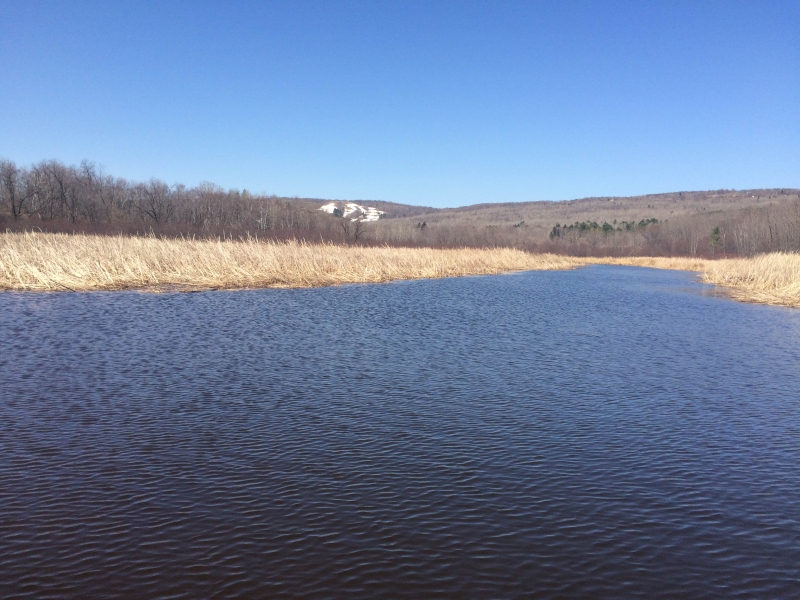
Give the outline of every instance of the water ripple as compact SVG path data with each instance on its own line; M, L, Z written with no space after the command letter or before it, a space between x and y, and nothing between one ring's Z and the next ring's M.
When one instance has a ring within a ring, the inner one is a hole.
M700 294L685 274L598 266L577 271L317 289L149 295L133 294L0 294L0 588L3 597L35 598L358 597L537 598L800 598L800 311L741 304Z

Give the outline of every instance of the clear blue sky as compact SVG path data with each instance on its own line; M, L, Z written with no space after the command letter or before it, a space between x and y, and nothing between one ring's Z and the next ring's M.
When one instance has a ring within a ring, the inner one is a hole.
M203 180L259 192L327 198L376 199L436 206L721 188L800 187L800 1L466 2L197 2L49 2L0 0L0 155L24 165L51 158L74 164L87 157L117 176L195 185Z

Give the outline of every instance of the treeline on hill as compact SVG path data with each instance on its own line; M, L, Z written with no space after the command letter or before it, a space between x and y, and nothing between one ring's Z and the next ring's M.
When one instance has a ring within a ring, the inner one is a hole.
M369 223L352 221L317 210L325 201L251 194L247 191L225 190L208 182L192 188L153 179L147 182L133 182L107 175L90 162L70 167L56 161L45 161L25 169L5 159L0 161L0 231L37 230L110 234L154 234L160 236L235 237L254 236L278 240L287 239L396 246L461 247L511 247L537 252L550 252L580 256L744 256L773 251L800 251L800 200L795 192L780 191L764 205L724 210L706 210L656 219L652 214L632 221L609 213L606 219L579 220L569 224L557 223L530 225L523 220L504 222L495 215L490 219L474 211L465 219L440 222L437 210L389 203L374 203L387 212L389 218Z
M3 230L22 230L36 228L45 231L84 232L106 234L151 234L168 236L235 237L249 234L278 239L309 239L341 242L346 234L334 218L316 209L317 203L304 200L254 194L247 191L226 190L207 182L193 188L177 185L169 185L156 179L145 182L132 182L105 174L92 163L84 161L78 166L66 166L56 161L44 161L29 168L20 168L11 161L3 160L0 164L0 223Z
M640 255L665 256L751 256L759 253L779 251L788 252L800 252L800 200L756 208L746 208L728 212L701 213L685 215L661 222L654 218L642 220L636 223L582 223L566 226L556 226L550 233L550 245L553 251L579 255L604 255L617 256Z
M601 225L594 221L585 221L567 225L556 224L550 233L549 237L552 241L557 238L566 237L571 231L586 232L599 229L605 234L620 231L633 231L638 228L643 228L648 225L658 223L658 219L653 218L641 219L638 223L631 221L622 221L618 224L615 218L612 225L605 221ZM524 221L514 226L517 227L524 225Z
M436 247L478 246L491 247L513 247L534 252L549 252L578 256L701 256L705 257L746 256L775 251L800 252L800 200L793 198L786 201L760 207L677 216L663 221L649 217L635 222L625 221L609 222L583 221L568 225L556 224L549 229L527 225L524 221L505 225L482 225L471 222L428 223L423 220L410 224L389 219L381 223L372 234L376 241L399 245L424 245Z

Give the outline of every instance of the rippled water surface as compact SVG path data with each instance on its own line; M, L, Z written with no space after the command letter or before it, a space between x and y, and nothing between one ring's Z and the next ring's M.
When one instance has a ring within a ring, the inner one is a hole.
M580 270L305 290L272 290L178 294L106 293L0 294L0 597L170 598L587 597L800 598L800 310L747 305L716 297L686 274L620 267L594 267Z

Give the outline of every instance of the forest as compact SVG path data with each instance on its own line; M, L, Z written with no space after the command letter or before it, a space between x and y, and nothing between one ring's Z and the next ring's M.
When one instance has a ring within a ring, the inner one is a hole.
M690 192L626 198L603 198L574 201L499 204L488 204L457 209L436 209L376 201L361 201L386 211L388 218L372 223L352 221L317 210L329 200L281 197L240 190L226 190L209 182L193 187L152 179L143 183L114 177L87 160L73 167L51 159L24 168L9 160L0 160L0 231L79 232L101 234L152 235L160 237L241 238L252 236L265 239L434 248L507 248L580 256L683 256L716 257L749 256L774 251L800 252L800 192L792 189L738 191Z

